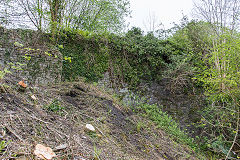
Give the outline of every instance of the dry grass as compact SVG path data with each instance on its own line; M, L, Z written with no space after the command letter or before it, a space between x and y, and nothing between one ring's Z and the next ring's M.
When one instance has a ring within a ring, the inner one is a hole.
M132 159L153 160L164 159L168 160L183 159L195 159L194 154L185 146L179 145L170 140L166 134L145 118L134 114L131 111L124 108L107 93L100 90L92 85L86 84L82 82L69 83L65 83L49 86L30 86L25 92L21 92L14 88L15 80L7 80L6 83L11 86L12 90L8 89L6 93L0 93L0 141L5 141L10 143L0 153L0 159L19 159L24 157L26 159L34 159L33 151L36 144L41 143L54 149L61 144L67 144L67 147L61 150L55 150L58 157L55 159L112 159L125 159L129 160ZM44 107L50 105L54 100L58 100L60 106L64 109L54 112L49 110ZM96 129L97 133L88 133L84 130L84 126L88 123L92 124ZM34 94L38 98L35 102L30 96Z

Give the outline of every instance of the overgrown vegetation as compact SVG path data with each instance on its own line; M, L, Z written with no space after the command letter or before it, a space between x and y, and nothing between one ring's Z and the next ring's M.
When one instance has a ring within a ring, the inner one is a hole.
M202 135L193 139L188 137L184 132L180 130L177 123L166 113L161 111L159 106L143 103L139 104L132 109L138 113L144 113L143 116L147 116L161 128L165 129L176 141L190 146L195 150L200 147L201 151L210 151L226 159L233 158L239 158L240 143L239 131L240 107L239 103L240 99L239 95L240 67L240 46L240 36L238 23L239 19L239 15L237 11L240 7L238 0L228 1L221 1L217 0L213 3L210 1L202 1L195 5L195 9L202 18L202 21L188 21L186 17L183 18L182 23L169 30L161 30L154 32L145 33L139 28L134 27L125 33L119 34L122 30L124 25L123 20L129 13L127 0L117 1L58 1L54 0L50 1L38 1L37 5L30 0L19 0L18 2L39 31L50 32L51 45L56 45L63 55L62 81L74 81L84 76L87 80L96 82L102 77L105 72L109 72L112 87L121 87L127 84L131 89L136 90L141 82L145 82L150 83L155 82L160 83L163 78L168 78L169 82L169 88L173 93L196 94L204 92L208 105L201 108L198 111L201 116L201 120L197 122L202 130ZM63 109L58 101L54 101L45 107L50 111L59 112ZM0 73L0 82L8 71L8 70L1 68ZM136 128L138 132L142 129L142 124L139 123ZM31 58L27 53L24 58L30 60ZM8 22L4 19L1 19L1 24ZM47 51L43 53L52 56ZM27 2L28 6L24 6L25 2ZM26 51L32 48L25 48Z
M160 81L164 76L170 79L170 90L196 90L204 86L206 95L209 101L209 106L200 110L202 117L201 123L204 124L205 137L200 137L204 149L208 148L212 151L230 156L230 152L225 152L238 146L238 120L239 113L238 96L239 91L238 87L239 78L238 67L239 61L238 54L239 50L238 45L238 32L231 33L225 32L219 37L216 44L214 33L211 35L207 32L212 31L211 24L202 21L198 22L194 21L188 22L185 20L182 26L178 26L173 30L172 35L167 38L157 38L154 34L150 33L144 35L140 29L134 28L123 36L108 34L104 34L100 35L82 31L64 31L65 39L64 37L61 42L64 46L62 53L69 57L73 57L71 65L64 65L64 77L69 80L73 80L80 76L86 77L90 80L96 80L100 78L104 72L109 71L112 83L120 85L126 83L135 88L142 80L150 82L155 81ZM153 111L151 116L162 115ZM171 130L172 134L177 133ZM189 145L191 140L187 140ZM236 157L236 155L231 154L231 156Z
M157 104L151 104L153 105L148 104L148 103L145 98L135 97L137 96L131 98L134 102L134 104L129 104L134 112L144 117L148 117L149 118L160 128L165 130L170 136L172 138L177 142L182 144L190 146L194 151L199 151L202 149L200 148L199 148L198 144L195 143L194 139L189 137L185 132L181 130L178 123L169 115L161 110L162 106L158 106ZM138 126L137 126L138 128L140 127Z
M174 56L180 56L184 54L184 49L172 41L157 38L151 33L144 35L140 28L131 28L125 36L121 36L112 34L95 34L95 33L78 30L64 30L60 43L65 47L61 51L65 56L72 57L72 65L64 65L64 78L70 80L76 79L79 76L87 77L90 80L96 80L100 78L104 72L109 71L113 84L117 84L117 82L128 82L129 85L135 86L140 83L141 80L160 80L166 68L174 65L175 63L173 60Z

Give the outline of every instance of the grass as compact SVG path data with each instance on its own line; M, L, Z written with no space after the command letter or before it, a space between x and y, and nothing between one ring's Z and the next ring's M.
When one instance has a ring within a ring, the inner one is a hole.
M181 130L178 123L170 116L166 113L162 111L161 110L157 105L142 104L142 108L149 118L159 126L159 127L164 129L175 141L189 146L195 151L197 150L198 146L194 143L194 139L189 137L185 132Z
M113 95L114 99L115 99L116 103L120 104L123 106L130 106L130 109L134 112L138 114L143 117L145 117L149 119L153 122L154 122L156 126L162 129L176 142L185 145L189 146L193 151L199 152L200 150L200 146L195 142L194 138L189 137L184 131L180 129L179 124L169 115L161 110L161 106L159 106L155 104L150 105L148 104L146 99L144 98L139 97L131 93L129 99L131 99L127 104L120 99L117 95ZM136 125L136 130L139 134L140 133L142 129L146 127L144 123L140 122L139 121Z
M100 157L102 151L99 149L94 145L93 147L94 149L94 160L101 160Z
M127 102L123 102L123 100L116 94L110 93L115 102L116 103L121 105L123 107L127 107L126 111L130 110L136 113L140 116L150 120L158 128L163 129L169 136L175 142L193 150L194 152L198 153L198 158L201 159L205 159L203 153L205 153L204 149L201 144L198 143L199 139L199 138L194 139L194 138L189 137L185 131L180 129L179 123L174 120L171 116L161 110L164 107L155 104L149 105L147 100L133 93L128 95L129 101ZM146 124L140 121L139 121L135 124L136 129L135 127L137 133L141 133L142 130L146 128Z
M135 100L134 105L130 105L133 107L131 107L134 112L139 114L144 117L146 117L152 121L160 128L164 130L168 133L173 140L181 144L189 146L194 151L199 151L199 147L194 141L194 139L189 137L185 132L181 130L178 123L169 115L161 110L161 109L158 105L154 104L151 105L147 103L144 99L140 99L139 97L135 97L136 101ZM137 125L138 131L142 127L140 123L138 127Z

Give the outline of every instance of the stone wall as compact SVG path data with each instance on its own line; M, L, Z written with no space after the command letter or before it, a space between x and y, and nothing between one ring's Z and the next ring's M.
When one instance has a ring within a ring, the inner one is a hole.
M146 103L151 104L149 105L156 104L159 106L162 111L166 112L170 115L177 121L179 122L181 129L186 130L189 136L194 137L201 133L201 128L196 127L195 123L199 121L201 117L198 112L204 105L204 99L203 95L197 95L186 93L180 93L180 91L176 94L170 91L169 87L169 79L163 78L159 83L153 82L149 83L145 82L146 83L142 82L134 92L127 88L127 84L124 84L125 87L121 88L112 88L111 79L108 72L106 72L103 78L98 81L98 86L117 95L119 99L121 99L123 103L128 106L134 107L139 104Z
M0 69L6 68L11 71L13 76L19 80L25 80L29 84L41 84L56 83L61 81L62 67L62 56L60 52L52 47L50 49L48 41L48 36L38 32L29 30L8 30L4 28L0 28Z

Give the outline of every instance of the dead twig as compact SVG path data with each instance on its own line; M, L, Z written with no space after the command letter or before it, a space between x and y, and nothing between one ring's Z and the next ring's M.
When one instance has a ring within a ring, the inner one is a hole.
M30 117L37 120L46 124L50 124L50 123L42 120L38 118L34 115L34 116L29 115Z
M238 117L237 124L236 133L234 139L230 148L225 159L226 160L228 159L230 153L234 146L234 145L236 142L238 136L239 128L239 123L240 117L239 119L239 115L238 113Z
M9 127L10 126L4 125L5 128L14 135L16 136L14 137L16 137L21 141L25 141L17 134L16 133L16 132Z

